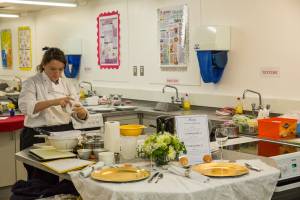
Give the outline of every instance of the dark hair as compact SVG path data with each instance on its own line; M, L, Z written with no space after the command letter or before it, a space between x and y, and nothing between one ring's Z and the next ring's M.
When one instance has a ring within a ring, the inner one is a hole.
M63 65L66 65L66 59L63 51L58 48L50 47L52 48L46 47L45 47L41 50L46 50L46 52L44 54L41 62L40 65L37 66L37 71L39 72L43 72L44 70L43 66L47 64L53 60L56 60L61 62L65 64Z

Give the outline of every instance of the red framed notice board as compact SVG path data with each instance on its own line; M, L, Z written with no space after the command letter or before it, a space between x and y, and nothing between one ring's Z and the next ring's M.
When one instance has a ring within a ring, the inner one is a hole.
M119 11L113 11L111 12L105 12L100 14L97 18L97 40L98 64L101 70L102 69L118 69L120 66L120 16L118 12Z

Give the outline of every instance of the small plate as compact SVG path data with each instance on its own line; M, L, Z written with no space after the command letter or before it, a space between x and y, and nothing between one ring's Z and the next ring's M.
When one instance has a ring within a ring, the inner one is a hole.
M137 108L137 106L116 106L114 107L118 110L133 110Z
M144 169L139 169L135 167L120 167L116 168L109 168L97 171L94 171L91 175L91 176L93 179L105 182L113 182L118 183L131 182L143 180L149 177L150 176L150 172Z
M249 171L246 167L236 163L230 163L218 162L214 162L212 163L206 163L193 166L192 169L197 172L199 172L204 175L206 176L217 177L229 177L240 176L249 173Z

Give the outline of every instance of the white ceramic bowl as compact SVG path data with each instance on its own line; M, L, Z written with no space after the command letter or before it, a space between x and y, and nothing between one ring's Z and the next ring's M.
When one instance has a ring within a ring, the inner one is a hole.
M103 148L95 148L97 149L93 149L93 153L95 156L98 161L98 156L100 152L106 152L107 150Z
M49 142L51 146L55 147L57 150L62 151L72 151L74 147L78 144L78 139L76 138L69 138L57 137L53 137L49 136L48 139Z
M78 149L77 152L78 152L79 158L86 160L88 160L91 154L92 150L90 149Z

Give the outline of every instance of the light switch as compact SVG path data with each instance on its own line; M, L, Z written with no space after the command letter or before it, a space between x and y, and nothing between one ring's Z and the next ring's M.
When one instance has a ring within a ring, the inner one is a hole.
M144 66L140 66L140 76L144 76Z
M133 66L133 76L137 76L137 66Z

